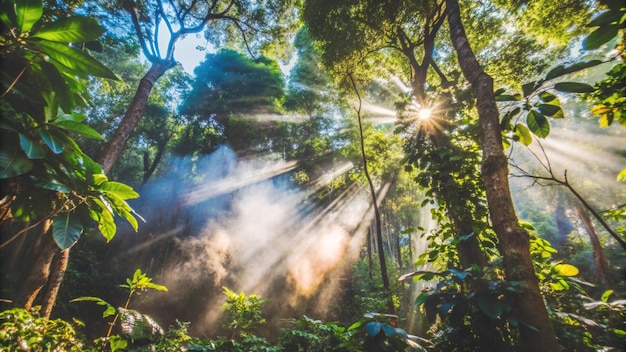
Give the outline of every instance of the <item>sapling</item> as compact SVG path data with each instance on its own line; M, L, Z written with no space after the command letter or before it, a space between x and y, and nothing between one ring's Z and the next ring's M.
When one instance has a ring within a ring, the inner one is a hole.
M167 287L152 282L152 278L149 277L138 268L134 274L132 279L126 278L126 284L118 285L123 288L128 289L129 293L124 306L116 309L114 306L99 297L87 296L76 298L71 302L84 301L91 301L106 308L103 314L103 318L115 316L109 326L106 336L101 339L101 350L103 350L108 342L112 352L123 349L127 347L127 342L117 335L111 336L113 329L121 315L131 315L135 318L134 322L127 333L134 339L138 337L144 337L143 326L139 326L138 322L142 322L150 328L152 333L158 332L162 333L162 329L149 317L128 310L132 297L136 292L148 289L154 289L160 291L168 291ZM136 319L138 314L142 320Z

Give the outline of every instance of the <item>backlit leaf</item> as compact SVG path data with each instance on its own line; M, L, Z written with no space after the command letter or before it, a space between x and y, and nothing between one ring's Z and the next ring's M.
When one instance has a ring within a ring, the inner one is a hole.
M98 38L104 33L104 29L99 25L95 19L86 17L74 16L75 17L61 18L56 21L46 24L30 35L33 37L56 42L69 43L81 43L91 41Z
M604 291L601 297L601 301L605 303L607 303L609 298L614 292L614 290L610 289L605 291Z
M537 107L541 113L542 113L547 116L549 116L555 118L562 118L563 116L562 110L560 106L555 105L551 104L539 104Z
M82 296L84 297L79 297L70 301L70 302L74 302L89 301L94 302L99 305L107 307L103 313L102 317L105 318L109 316L112 316L116 314L116 309L110 304L101 298L97 297L89 296Z
M579 274L579 272L578 268L570 264L566 264L562 263L561 264L557 264L554 268L556 272L560 275L565 276L575 276Z
M95 59L86 53L80 50L61 43L45 41L36 41L37 45L52 59L58 63L85 77L90 76L94 76L106 78L117 79L116 75L105 66Z
M67 212L65 213L61 213L54 218L52 224L52 231L53 237L57 245L63 250L71 247L79 238L83 230L83 226L79 218L72 213Z
M517 133L519 137L519 141L525 145L528 146L533 143L533 138L531 133L529 130L525 125L521 124L516 124L515 128L515 132Z
M87 125L81 122L71 121L59 121L54 124L66 130L80 134L84 136L100 140L103 140L103 137L96 131Z
M43 13L43 5L41 0L20 0L15 2L15 7L17 26L20 33L25 33L31 30L33 26L41 17Z
M534 110L530 110L527 116L527 125L531 132L540 138L544 138L548 136L550 132L550 125L547 118L542 114L538 111Z
M621 170L617 177L617 181L626 181L626 169L622 169L624 170Z
M125 184L117 182L112 181L108 181L100 184L100 190L110 195L114 196L123 200L127 199L131 199L139 197L139 194L133 190L133 188Z

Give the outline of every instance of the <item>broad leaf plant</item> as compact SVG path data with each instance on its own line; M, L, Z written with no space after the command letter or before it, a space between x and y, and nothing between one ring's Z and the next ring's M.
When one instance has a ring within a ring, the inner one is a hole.
M75 16L47 22L42 21L43 5L41 0L0 0L0 57L2 61L0 76L0 111L2 118L0 125L0 177L7 206L3 206L1 221L14 220L38 224L45 220L52 220L52 234L57 245L62 249L70 248L90 225L94 223L108 242L116 233L115 216L122 216L136 231L139 217L125 201L139 196L130 186L109 180L100 166L82 151L71 135L76 134L95 139L102 139L101 135L86 124L86 116L74 110L90 103L83 82L92 76L113 79L118 79L113 72L89 55L88 50L105 31L93 18ZM6 241L3 246L25 231L19 231Z

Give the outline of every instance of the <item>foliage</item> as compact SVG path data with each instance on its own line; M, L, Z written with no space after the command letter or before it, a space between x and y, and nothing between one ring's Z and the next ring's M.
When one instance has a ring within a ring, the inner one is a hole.
M223 286L223 291L227 298L225 303L222 308L226 316L226 321L223 326L232 330L232 336L236 338L251 332L256 327L266 322L262 315L261 308L269 301L266 299L262 299L258 296L254 294L247 296L244 292L236 293Z
M408 348L418 351L425 351L426 349L416 341L429 342L407 334L405 330L396 327L398 317L393 315L374 313L368 313L360 320L351 325L347 331L359 330L359 333L354 335L355 338L364 338L363 349L370 352L397 351L404 351Z
M287 351L300 352L342 352L357 351L351 344L350 340L352 333L335 323L327 323L304 316L303 318L288 320L289 325L281 330L280 340L280 344L283 349Z
M28 311L20 308L14 308L0 313L0 349L7 352L31 350L34 351L51 351L60 352L64 351L73 352L83 351L83 344L73 325L65 321L59 319L51 320L38 316L38 308L32 311Z
M99 230L107 240L111 240L116 232L115 215L123 216L136 230L137 218L125 200L139 196L129 186L108 180L98 165L82 151L70 133L98 139L101 135L84 123L86 116L72 111L78 107L85 106L88 100L82 80L91 76L117 79L111 71L80 48L80 44L95 40L105 31L92 18L75 16L46 23L40 21L43 11L42 2L34 0L21 2L4 1L1 19L3 25L1 54L3 59L0 106L4 118L0 130L3 142L0 154L0 178L8 180L12 218L23 222L51 219L54 240L61 249L69 248L75 243L91 221L96 221Z
M102 317L106 318L110 316L114 316L113 321L109 324L109 328L105 337L101 338L99 342L103 349L107 344L112 352L128 347L128 341L118 335L112 335L113 330L119 318L121 328L123 335L132 341L140 340L157 341L164 333L161 327L150 317L133 310L128 309L131 299L134 294L148 289L152 289L160 291L167 291L167 287L152 282L152 278L149 277L138 268L134 273L133 278L127 278L126 283L118 286L128 289L129 293L124 307L116 308L101 298L89 296L76 298L71 302L90 301L105 307Z

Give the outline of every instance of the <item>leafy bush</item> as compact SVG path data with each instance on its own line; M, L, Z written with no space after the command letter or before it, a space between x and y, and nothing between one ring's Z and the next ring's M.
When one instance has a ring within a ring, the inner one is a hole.
M39 316L37 308L30 312L20 308L15 308L0 312L0 350L9 352L16 351L55 351L64 352L83 351L83 345L72 324L59 319L53 320L47 319Z

